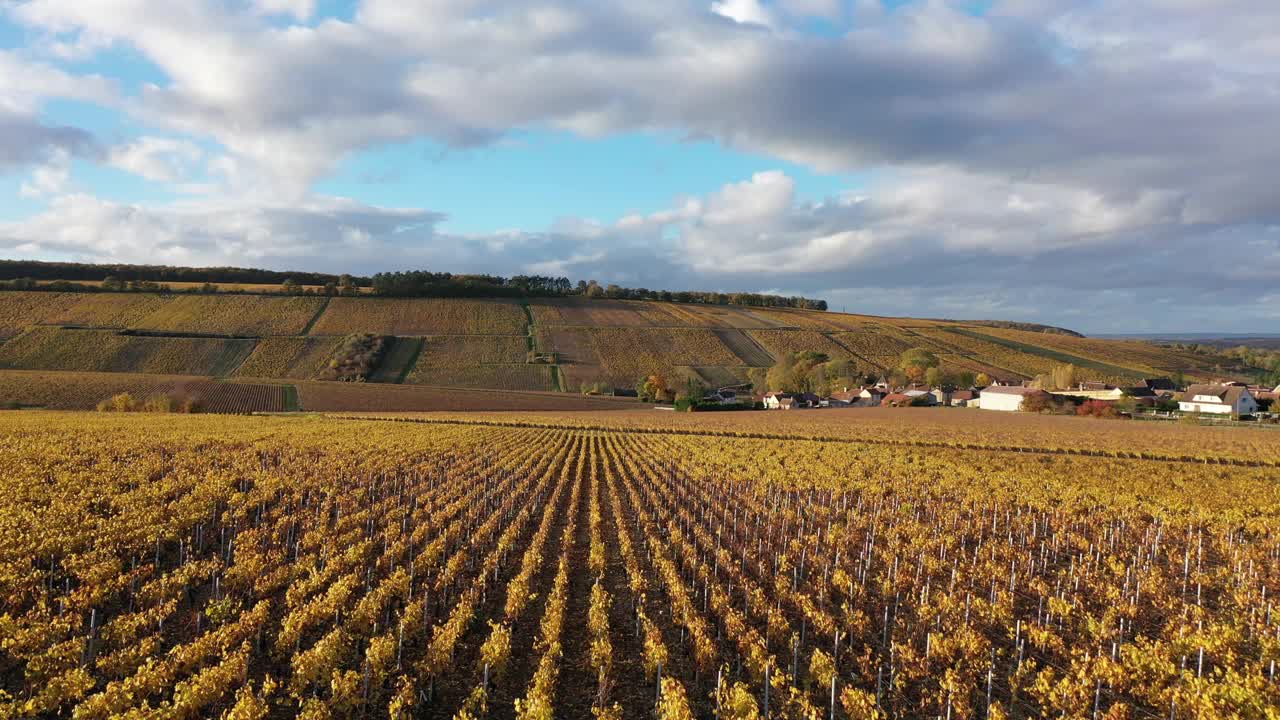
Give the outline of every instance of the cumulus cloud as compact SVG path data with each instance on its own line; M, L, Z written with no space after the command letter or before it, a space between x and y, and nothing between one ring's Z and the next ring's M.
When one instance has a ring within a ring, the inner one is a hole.
M0 223L0 249L17 247L36 248L36 252L87 259L91 261L152 262L174 264L249 264L305 266L312 263L332 266L330 258L394 250L412 246L427 247L442 216L426 211L375 207L337 198L312 198L306 202L284 206L208 200L153 207L115 203L80 193L56 197L46 212L20 222Z

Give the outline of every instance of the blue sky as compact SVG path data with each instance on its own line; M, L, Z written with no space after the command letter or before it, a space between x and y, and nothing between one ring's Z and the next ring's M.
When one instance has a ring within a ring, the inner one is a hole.
M1280 7L1266 0L1238 0L1226 14L1167 0L1134 0L1126 4L1048 0L659 0L635 6L572 1L439 3L388 0L12 0L0 4L0 255L89 261L224 264L367 272L411 267L500 273L545 272L658 287L772 291L820 296L848 310L898 315L1008 318L1113 332L1252 331L1280 322L1280 223L1272 194L1280 158L1270 133L1280 102L1265 90L1280 61L1264 29L1280 24Z

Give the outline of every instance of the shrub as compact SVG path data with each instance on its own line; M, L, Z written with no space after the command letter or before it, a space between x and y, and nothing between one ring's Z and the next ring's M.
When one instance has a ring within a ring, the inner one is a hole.
M388 337L364 333L348 335L335 352L327 367L320 375L321 380L353 382L364 382L378 364L388 345Z
M132 412L138 410L138 404L131 394L126 392L117 394L108 399L101 401L96 408L100 412Z
M1102 418L1114 418L1118 416L1115 407L1110 403L1099 400L1087 400L1076 408L1076 414L1080 416L1088 416Z
M169 413L174 411L174 402L173 398L165 394L153 394L147 398L143 404L142 410L146 412L163 413Z

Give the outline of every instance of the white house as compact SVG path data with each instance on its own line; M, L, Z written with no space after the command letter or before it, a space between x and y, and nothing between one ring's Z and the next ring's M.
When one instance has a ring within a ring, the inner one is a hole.
M792 409L796 404L795 394L789 393L769 391L764 397L763 402L765 409Z
M878 386L870 388L865 388L860 391L859 396L858 405L868 407L879 406L882 402L886 394L885 390Z
M1238 416L1254 414L1258 408L1257 401L1245 386L1237 384L1197 384L1189 386L1179 401L1179 409L1184 412L1217 414Z
M979 396L978 405L981 409L1014 412L1022 410L1023 402L1028 395L1033 395L1043 392L1033 388L1010 386L991 386L982 390Z

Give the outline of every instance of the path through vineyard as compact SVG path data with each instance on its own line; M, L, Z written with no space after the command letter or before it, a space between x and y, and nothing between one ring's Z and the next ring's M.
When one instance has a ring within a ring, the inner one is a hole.
M12 470L0 489L4 620L0 625L0 717L109 718L140 710L174 718L417 717L476 720L753 718L1264 717L1280 708L1280 620L1273 593L1280 580L1280 492L1267 468L1209 469L1194 463L1038 456L996 451L882 448L866 444L527 427L417 426L372 422L190 419L176 425L142 418L136 428L85 434L73 423L1 428L0 463Z

